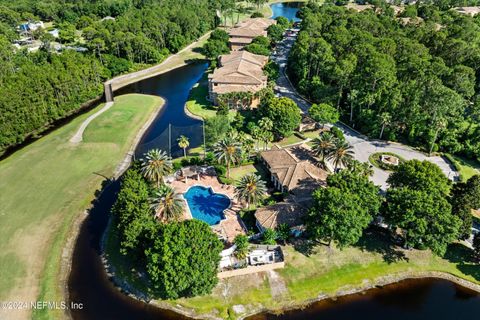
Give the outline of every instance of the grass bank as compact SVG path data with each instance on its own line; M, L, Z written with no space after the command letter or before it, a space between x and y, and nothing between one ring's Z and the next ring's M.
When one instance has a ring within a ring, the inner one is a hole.
M466 159L462 157L449 154L444 154L445 157L452 163L455 168L455 170L459 172L461 182L462 181L466 181L472 176L480 174L480 162L470 159Z
M392 245L380 231L368 231L357 245L341 250L321 245L312 246L302 241L284 247L286 267L276 271L280 282L285 284L286 290L279 295L278 291L270 286L269 278L266 273L261 273L222 279L210 295L166 301L153 299L152 304L173 309L190 315L201 316L211 315L227 319L234 319L265 310L279 311L286 308L300 307L318 298L339 295L372 287L376 284L387 284L409 277L433 276L438 274L456 277L475 284L480 284L480 267L471 260L471 250L461 244L451 244L444 258L434 256L429 250L406 250ZM114 266L119 277L124 276L128 283L145 292L147 290L145 284L125 258L118 255L118 243L114 234L109 234L106 251L109 255L109 260ZM244 307L245 313L236 314L233 307L241 305Z
M331 249L322 245L312 247L301 243L285 247L286 267L277 271L281 279L285 283L287 290L280 298L272 294L272 289L269 285L267 276L263 273L226 279L221 281L212 294L206 296L177 300L169 303L173 306L180 306L187 310L192 309L198 314L217 314L224 318L228 318L233 314L235 318L242 316L233 312L233 305L243 305L247 313L256 312L266 309L279 311L284 308L298 307L321 296L333 296L340 293L384 281L392 282L403 277L406 273L412 276L425 274L427 272L440 272L456 276L476 284L480 284L480 267L470 261L470 250L459 244L451 245L446 256L442 258L432 255L430 251L408 250L393 247L380 235L375 233L367 235L355 246L343 250Z
M77 145L70 144L69 139L88 116L96 112L102 105L94 109L12 155L0 163L0 244L0 294L0 300L17 301L61 301L63 297L58 281L63 247L72 223L90 204L105 177L111 177L129 149L138 131L163 102L160 98L136 94L117 97L114 106L94 120L85 131L83 142ZM41 313L35 314L35 318L57 318L52 315ZM13 314L6 314L5 318L14 318ZM17 317L28 318L26 313Z

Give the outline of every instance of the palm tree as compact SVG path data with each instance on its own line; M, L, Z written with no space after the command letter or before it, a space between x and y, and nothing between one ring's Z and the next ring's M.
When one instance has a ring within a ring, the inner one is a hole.
M385 127L391 123L391 116L390 114L385 112L386 113L382 113L379 117L379 119L381 123L382 127L381 126L381 131L379 137L379 139L383 139L382 138L384 131Z
M154 196L150 200L151 208L154 210L156 218L164 222L176 220L182 215L184 206L184 201L179 194L177 194L170 186L164 185L155 191Z
M245 175L239 182L235 189L235 194L239 200L247 202L247 208L250 208L250 204L257 204L262 197L266 194L267 189L265 181L261 180L261 177L253 173Z
M352 146L351 146L346 142L337 140L331 153L328 158L331 160L334 166L335 170L336 171L339 165L341 165L345 167L349 162L353 160L353 155Z
M225 137L213 146L215 155L219 162L220 163L225 163L227 170L227 178L231 177L230 176L230 169L231 165L237 163L241 158L241 144L230 137Z
M354 103L356 102L358 95L358 90L353 89L348 95L347 97L350 103L350 123L352 123L353 119L353 115Z
M320 161L324 161L328 158L332 151L334 147L336 142L336 138L335 137L332 133L328 132L323 132L316 138L312 140L312 145L313 143L312 149L315 155L320 158Z
M165 152L158 149L150 149L145 155L145 159L141 159L141 170L145 178L156 183L157 189L163 182L163 178L173 170L172 162L169 156Z
M352 160L347 164L347 168L351 171L363 176L368 177L372 176L374 173L373 167L367 163L358 161L359 160Z
M184 157L185 159L186 155L186 148L190 147L189 146L189 138L183 135L182 135L177 139L178 145L179 147L183 149Z

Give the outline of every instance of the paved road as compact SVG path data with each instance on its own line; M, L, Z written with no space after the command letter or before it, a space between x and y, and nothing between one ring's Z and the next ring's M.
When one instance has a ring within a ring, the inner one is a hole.
M353 147L356 159L362 162L367 162L370 155L377 152L390 152L395 153L407 160L415 159L422 160L427 160L438 165L449 179L454 180L459 176L445 159L439 156L429 157L423 153L405 145L385 141L371 140L346 126L340 124L335 125L344 132L346 139ZM287 58L291 48L294 43L296 38L296 34L285 38L283 42L277 46L277 52L271 57L280 67L280 75L275 87L275 93L279 96L285 96L294 100L299 106L303 112L307 111L311 104L300 96L298 94L286 76L285 72L287 63ZM375 184L380 186L382 190L386 190L388 186L386 182L389 172L374 167L374 173L371 179Z

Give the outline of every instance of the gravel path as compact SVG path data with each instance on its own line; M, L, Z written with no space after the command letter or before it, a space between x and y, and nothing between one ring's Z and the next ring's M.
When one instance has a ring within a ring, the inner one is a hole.
M443 157L437 156L430 157L419 151L408 146L392 142L375 140L371 140L367 137L340 123L335 125L343 131L346 139L353 147L356 159L362 162L367 162L370 155L377 152L390 152L395 153L407 160L415 159L422 160L427 160L438 165L447 177L452 180L458 179L458 174L450 164ZM286 70L288 55L296 39L296 32L294 34L285 38L277 47L276 53L271 57L280 67L280 75L274 89L277 96L284 96L290 98L295 101L303 112L307 112L311 104L299 95L287 77L285 72ZM374 173L371 179L375 184L380 186L382 190L386 190L388 186L386 182L390 172L388 172L374 167Z

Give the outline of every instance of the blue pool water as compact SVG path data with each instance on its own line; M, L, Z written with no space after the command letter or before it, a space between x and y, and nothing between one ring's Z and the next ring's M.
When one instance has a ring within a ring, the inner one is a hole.
M218 224L221 220L225 218L223 212L226 209L230 206L230 199L226 196L222 194L214 193L211 188L200 186L193 186L183 195L187 202L191 213L194 218L201 220L211 225Z

